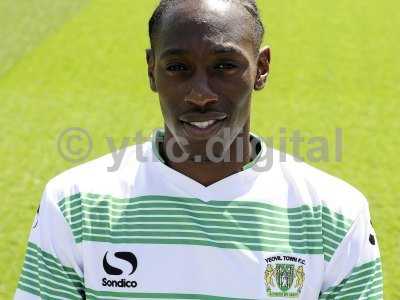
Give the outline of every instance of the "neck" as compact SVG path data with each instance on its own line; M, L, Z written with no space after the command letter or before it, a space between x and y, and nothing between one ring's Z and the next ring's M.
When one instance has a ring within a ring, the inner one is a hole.
M251 149L249 125L247 122L242 131L234 139L227 149L224 159L217 161L206 160L199 161L194 158L190 158L182 162L177 162L168 158L166 152L165 146L170 140L175 138L173 136L165 125L165 136L163 144L160 150L162 149L161 155L163 156L168 166L181 173L189 177L203 185L208 186L238 172L242 171L244 166L251 161ZM182 157L183 151L175 142L176 147L173 152L177 154L176 157ZM194 157L191 153L187 153L190 157ZM204 149L206 147L199 147Z

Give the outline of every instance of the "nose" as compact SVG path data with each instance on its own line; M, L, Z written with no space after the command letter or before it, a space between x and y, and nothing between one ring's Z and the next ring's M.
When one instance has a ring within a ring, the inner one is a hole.
M209 87L208 80L205 75L203 77L200 73L199 75L194 77L192 82L193 84L188 95L185 97L184 101L193 105L203 108L210 103L214 103L218 101L218 95L213 92Z

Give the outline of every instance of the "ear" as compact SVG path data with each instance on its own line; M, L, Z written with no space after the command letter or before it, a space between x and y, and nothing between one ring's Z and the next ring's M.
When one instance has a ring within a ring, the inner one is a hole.
M258 56L257 67L257 73L254 88L257 91L261 90L264 88L268 78L270 68L271 56L271 52L270 48L267 46L260 50L260 52Z
M150 87L152 91L157 92L157 89L154 76L155 61L154 52L152 49L146 49L146 59L148 67L148 75Z

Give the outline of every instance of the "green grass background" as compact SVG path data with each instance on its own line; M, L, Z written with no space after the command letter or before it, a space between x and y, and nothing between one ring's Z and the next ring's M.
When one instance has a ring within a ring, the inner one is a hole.
M0 168L1 207L0 211L0 299L11 299L21 267L27 239L42 190L49 179L74 165L63 160L57 151L56 140L61 131L69 127L83 127L91 133L94 147L89 160L109 152L105 137L112 135L117 142L141 129L146 136L156 127L163 126L156 95L150 92L147 82L144 48L148 47L147 32L147 20L156 4L155 0L91 0L0 0ZM385 299L394 300L400 299L400 251L399 174L399 151L400 45L398 38L400 34L399 2L394 0L370 1L271 0L258 2L268 29L265 42L272 46L272 72L268 88L254 96L252 131L264 136L275 136L278 141L280 128L286 128L288 136L297 128L307 138L314 136L326 136L333 151L335 128L344 128L344 153L342 162L336 162L331 152L329 162L311 162L316 166L347 181L362 191L369 200L373 222L379 238L384 270ZM309 148L303 145L303 153Z

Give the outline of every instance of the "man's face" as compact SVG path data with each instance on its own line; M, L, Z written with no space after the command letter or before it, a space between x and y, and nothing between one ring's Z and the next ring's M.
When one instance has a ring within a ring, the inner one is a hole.
M251 101L251 97L257 73L257 52L252 32L254 23L249 13L238 4L216 0L194 1L184 1L176 7L169 10L163 17L152 54L154 59L151 69L151 76L153 76L153 89L158 93L167 133L171 134L185 152L193 155L205 153L205 145L208 140L214 137L224 141L225 149L230 146L243 128L249 124Z

